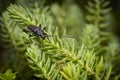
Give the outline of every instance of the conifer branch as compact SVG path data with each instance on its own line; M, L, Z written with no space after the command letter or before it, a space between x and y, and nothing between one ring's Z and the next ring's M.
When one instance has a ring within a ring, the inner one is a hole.
M1 39L2 43L3 41L3 45L5 48L9 48L13 51L22 52L27 49L26 48L24 45L25 41L26 40L22 40L24 39L22 38L24 34L23 34L21 30L18 26L19 25L17 25L12 21L11 21L9 17L10 17L8 14L8 12L4 12L3 15L0 20L1 22L0 23L1 35L0 33ZM20 33L22 34L19 34Z
M93 0L93 2L91 1L88 2L88 6L86 7L88 11L89 14L88 14L86 18L87 18L88 24L88 26L87 24L82 34L81 40L82 38L82 40L86 45L89 49L92 48L94 48L97 54L97 55L101 55L103 51L104 53L106 50L106 45L102 45L105 43L107 44L107 40L109 39L110 33L107 31L104 30L109 26L108 20L107 22L108 19L107 16L111 10L112 9L108 7L109 3L109 2L102 0ZM84 36L86 35L87 37Z
M29 63L29 66L35 71L36 71L35 75L40 78L44 78L48 80L62 80L62 76L59 75L59 73L55 68L55 64L52 64L49 57L47 58L45 54L41 52L38 46L31 45L31 47L27 49L27 51L26 55L28 58L27 59Z
M0 79L3 80L15 80L16 76L16 73L13 73L11 69L8 69L5 73L1 74L0 72Z
M27 8L23 8L23 7L19 5L14 5L12 3L10 7L8 7L8 10L11 16L9 16L13 19L15 19L13 20L20 24L27 25L27 26L30 25L34 25L32 24L39 26L41 23L40 24L41 20L40 22L41 15L39 15L43 13L47 15L49 14L47 14L48 12L47 13L48 7L42 8L44 9L35 8L31 9Z

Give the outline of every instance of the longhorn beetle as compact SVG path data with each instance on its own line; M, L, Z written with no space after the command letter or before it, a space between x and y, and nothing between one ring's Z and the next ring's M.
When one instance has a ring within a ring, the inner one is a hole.
M44 32L45 28L42 29L40 24L39 28L38 26L31 25L29 26L28 27L28 31L27 29L23 29L23 31L27 33L28 32L33 32L33 34L28 36L31 37L34 35L39 36L43 39L41 40L43 40L48 36L46 32L45 34L45 30Z
M45 27L42 29L40 24L39 27L38 26L30 25L30 26L28 26L28 29L23 29L24 32L28 33L28 32L33 32L33 34L29 35L29 38L33 36L40 36L42 38L42 40L45 40L45 38L47 38L48 36L54 36L54 37L58 37L59 36L60 37L60 35L48 35L44 30L45 30ZM68 37L68 36L62 36L62 37ZM74 38L73 36L72 38ZM69 37L70 37L70 36Z

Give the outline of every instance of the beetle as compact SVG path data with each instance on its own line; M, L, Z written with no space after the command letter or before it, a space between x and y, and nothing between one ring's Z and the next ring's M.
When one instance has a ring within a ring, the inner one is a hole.
M32 32L33 32L33 34L28 36L31 37L35 35L36 36L40 36L42 39L43 40L48 36L46 32L44 31L45 29L44 27L42 30L41 25L39 27L34 25L30 25L29 27L28 25L28 31L27 29L23 29L23 30L25 33Z
M57 35L48 35L45 31L45 26L42 30L41 25L37 26L33 25L29 25L31 26L28 26L28 29L24 29L22 30L26 33L31 32L34 34L29 34L29 38L33 36L38 36L36 37L40 36L42 39L42 41L46 39L47 37L49 40L48 36L61 37L61 36L63 37L67 37L71 38L69 37L74 38L73 36L69 36Z

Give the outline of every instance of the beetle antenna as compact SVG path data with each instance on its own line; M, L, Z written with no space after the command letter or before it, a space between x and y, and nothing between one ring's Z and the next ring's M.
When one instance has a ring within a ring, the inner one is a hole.
M64 35L65 36L61 35L47 35L48 38L49 36L52 37L63 37L72 38L76 38L74 36L70 36Z

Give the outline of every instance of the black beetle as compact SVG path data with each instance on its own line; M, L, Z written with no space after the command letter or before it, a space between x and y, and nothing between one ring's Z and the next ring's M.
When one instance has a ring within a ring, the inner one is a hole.
M45 34L45 30L44 32L45 28L41 29L41 24L38 28L38 26L31 25L29 26L28 27L28 31L27 29L23 29L23 31L27 33L28 32L33 32L34 35L38 36L40 36L42 39L43 40L48 36L46 32ZM29 35L29 37L33 36L33 35Z
M41 40L45 40L45 38L46 38L49 36L58 37L62 37L60 36L64 37L68 37L71 38L69 37L73 38L75 37L70 36L56 35L48 35L45 31L45 26L42 30L41 25L37 26L31 25L27 27L29 28L27 29L23 29L24 32L28 33L29 32L33 32L33 34L30 34L29 37L36 36L38 37L39 36L43 39ZM49 39L50 38L48 38L48 39Z

